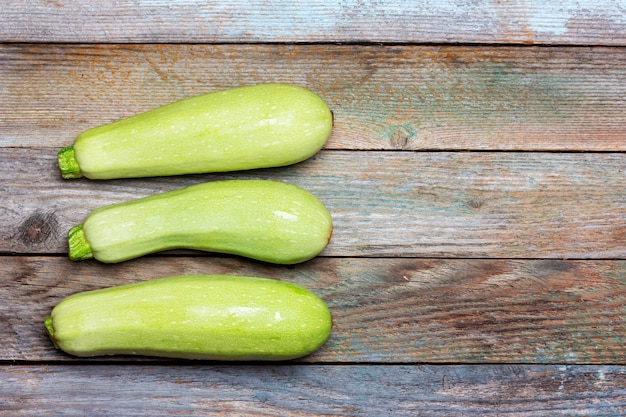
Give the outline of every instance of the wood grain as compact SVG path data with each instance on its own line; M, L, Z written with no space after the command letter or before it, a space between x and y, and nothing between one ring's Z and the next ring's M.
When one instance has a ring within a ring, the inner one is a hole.
M480 367L468 365L446 366L283 366L277 367L255 366L122 366L116 365L77 367L39 365L3 367L0 376L3 382L0 386L0 416L20 417L49 415L84 416L202 415L291 416L504 416L552 417L559 415L609 416L621 415L626 405L626 368L619 366L500 366Z
M348 0L331 2L315 0L293 2L250 0L206 2L196 0L181 2L145 1L139 2L134 0L89 2L83 1L55 0L36 2L7 2L0 14L0 41L5 42L203 42L384 42L483 43L621 45L626 44L626 25L624 5L620 0L599 0L547 2L497 2L486 0L467 2L440 0L421 2L402 0L387 2Z
M70 144L81 131L190 96L242 85L270 82L288 82L305 86L320 94L329 104L335 115L335 128L326 149L367 150L538 150L626 151L626 55L623 48L565 48L462 46L286 45L24 45L0 44L0 145L15 147L58 147Z
M0 251L27 254L66 253L66 234L70 227L81 222L90 211L101 206L167 191L205 181L254 178L272 179L294 183L314 193L327 205L335 225L332 240L322 256L341 256L551 258L623 258L626 254L626 155L619 153L581 154L533 153L442 153L325 151L298 165L283 168L231 173L115 181L61 180L55 165L56 149L1 148L0 153L0 181L4 198L0 202Z
M325 300L333 315L333 329L330 338L319 351L299 361L326 363L530 363L623 364L626 360L624 340L626 333L624 294L626 290L626 261L498 260L447 260L339 258L319 258L298 266L275 266L232 258L200 257L151 257L116 265L106 265L90 261L73 263L62 257L14 257L4 257L0 278L0 327L4 342L0 347L0 361L48 361L81 362L54 349L45 332L42 321L59 301L73 293L170 275L202 273L259 276L294 282L312 290ZM143 358L122 358L122 360L139 361Z
M334 416L618 416L626 410L626 130L626 12L623 0L503 1L398 0L270 1L48 0L3 2L0 12L0 345L0 416L131 416L156 415ZM79 360L54 349L41 322L58 301L75 292L181 273L215 273L265 276L298 283L317 292L328 304L334 316L333 334L319 352L301 360L278 364L232 364L123 357ZM307 87L323 96L335 114L335 129L324 150L306 162L286 168L224 174L100 182L60 180L55 162L57 149L71 143L80 131L197 94L262 82L289 82ZM296 183L316 193L332 211L336 230L328 249L317 259L290 267L180 250L111 265L90 261L71 263L66 257L65 233L96 207L202 182L229 178L268 178Z

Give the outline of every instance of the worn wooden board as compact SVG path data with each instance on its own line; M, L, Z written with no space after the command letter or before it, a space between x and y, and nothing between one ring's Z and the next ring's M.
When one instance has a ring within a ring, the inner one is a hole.
M441 152L437 153L324 151L307 161L291 167L231 173L115 181L62 180L56 167L56 149L44 148L0 148L0 182L5 198L0 201L0 251L26 254L61 253L67 250L66 234L70 227L81 222L90 211L101 206L167 191L205 181L253 178L272 179L296 184L312 192L326 204L333 218L334 230L332 240L322 256L350 256L552 258L623 258L626 254L626 157L623 153L569 154L549 153L475 153Z
M296 2L249 0L206 2L196 0L183 2L143 1L130 0L93 2L64 0L33 2L5 2L0 18L0 41L19 42L293 42L397 42L471 43L576 44L592 45L603 44L624 45L626 41L626 11L621 0L597 0L546 2L497 2L486 0L465 1L433 0L417 2L409 0L386 2L354 0L330 1L309 0Z
M0 297L0 416L81 415L227 415L617 416L625 411L626 223L625 177L626 125L626 9L622 0L496 2L492 1L263 1L199 2L54 0L5 2L0 9ZM335 319L332 336L320 351L299 361L271 365L192 363L128 357L78 360L54 350L40 322L54 304L70 293L162 275L203 272L260 275L297 282L316 291L328 302ZM295 167L239 173L109 182L61 181L55 166L55 152L85 129L196 94L260 82L289 82L309 87L327 100L335 115L335 129L323 152ZM97 206L220 178L269 178L294 182L317 193L334 214L336 230L328 250L313 261L288 268L235 258L179 251L107 266L94 261L71 263L65 256L64 233Z
M38 416L46 415L83 416L205 415L286 416L501 416L547 417L579 415L590 416L621 416L626 406L626 369L621 366L475 366L467 365L445 366L278 366L121 366L117 365L74 367L47 365L25 366L2 367L0 391L0 416Z
M300 361L307 362L346 363L524 363L625 364L626 307L624 296L626 289L626 261L488 260L321 258L296 266L275 266L232 258L200 257L151 257L116 265L106 265L91 261L73 263L63 257L4 257L0 280L0 331L4 339L0 349L0 360L58 361L73 362L78 360L54 349L47 337L42 322L54 305L72 293L171 275L206 273L269 277L297 283L317 293L329 306L333 315L333 329L330 338L319 351Z
M0 145L21 147L40 146L58 147L70 144L81 131L190 96L242 85L270 82L287 82L305 86L320 94L329 104L335 115L335 127L326 149L450 150L551 150L622 151L626 149L626 55L622 48L563 48L462 46L339 45L22 45L0 44L0 76L2 91L0 98Z

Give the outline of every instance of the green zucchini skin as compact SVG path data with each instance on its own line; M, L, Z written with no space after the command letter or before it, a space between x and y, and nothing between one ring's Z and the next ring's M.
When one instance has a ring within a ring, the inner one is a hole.
M325 303L312 292L295 284L266 278L217 275L181 275L73 294L57 304L44 322L49 335L56 347L72 355L83 357L124 354L190 359L225 360L264 360L271 361L295 359L316 351L329 337L332 325L331 313Z
M77 178L83 176L90 179L105 179L162 176L242 170L290 165L309 158L321 149L330 135L333 123L332 114L327 105L319 96L307 89L289 84L259 84L215 92L189 98L105 125L90 129L78 135L73 145L60 151L57 159L63 178Z
M115 263L170 249L191 249L211 252L231 254L278 264L293 264L303 262L316 256L328 245L333 229L331 216L324 204L311 193L293 184L268 180L225 180L199 184L168 192L99 208L91 212L82 223L68 232L69 256L72 260L93 258L106 263Z

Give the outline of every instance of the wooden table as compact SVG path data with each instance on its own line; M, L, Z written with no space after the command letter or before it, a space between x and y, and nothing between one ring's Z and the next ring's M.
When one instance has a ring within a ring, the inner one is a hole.
M609 416L626 415L626 389L626 5L623 0L539 2L378 1L101 1L6 1L0 11L0 263L0 416L137 416L141 415L354 416ZM126 357L79 360L54 349L41 322L58 301L76 292L169 275L189 273L220 273L264 276L298 283L320 294L332 310L335 322L330 340L316 353L303 359L281 364L189 362ZM308 87L322 96L334 110L335 128L325 148L310 160L285 168L167 178L103 181L60 179L55 154L83 130L200 93L263 82L288 82ZM330 246L316 259L293 267L275 266L240 258L183 251L159 254L115 265L68 261L65 234L95 207L222 178L267 178L295 183L315 193L330 209L336 226Z

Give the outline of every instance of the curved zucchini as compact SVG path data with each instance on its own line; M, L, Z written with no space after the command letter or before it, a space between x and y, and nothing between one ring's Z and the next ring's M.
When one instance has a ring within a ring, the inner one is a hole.
M319 96L304 88L287 84L262 84L210 93L186 99L137 115L85 131L78 136L73 145L61 150L58 156L58 163L63 178L78 178L82 176L92 179L103 179L160 176L242 170L290 165L308 158L320 150L329 137L332 127L332 114L326 104Z
M93 258L106 263L116 263L151 253L172 249L192 249L238 255L263 261L281 264L291 264L305 261L319 254L327 245L332 233L332 222L329 212L320 200L306 190L288 183L266 180L225 180L199 184L177 190L99 208L90 213L81 225L73 227L68 234L70 260L77 260Z
M332 325L331 314L323 301L310 291L294 284L271 279L220 275L190 275L163 278L80 293L72 295L56 305L44 322L50 337L56 347L70 354L83 357L120 354L131 354L190 359L233 360L289 360L307 355L318 349L328 338Z

